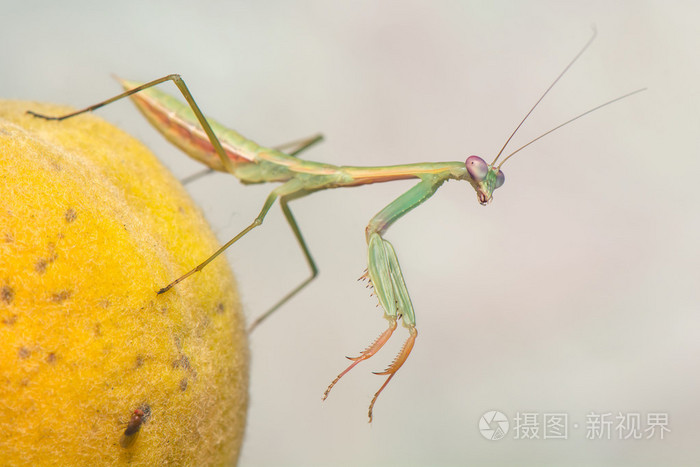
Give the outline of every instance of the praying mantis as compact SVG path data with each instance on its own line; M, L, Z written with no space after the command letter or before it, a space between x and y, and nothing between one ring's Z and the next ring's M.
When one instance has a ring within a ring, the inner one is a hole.
M47 116L28 111L34 116L51 120L62 120L92 111L129 96L147 120L173 144L211 169L232 174L244 184L279 183L268 195L257 217L244 229L204 261L157 292L162 294L203 268L229 247L262 223L277 200L311 270L310 276L282 298L269 310L253 322L250 331L310 283L318 275L318 270L289 206L289 202L318 191L333 188L343 188L406 179L417 179L416 184L382 209L370 220L365 230L368 265L364 278L372 287L389 325L371 344L356 357L349 358L352 362L330 383L323 396L324 401L338 381L358 364L374 356L390 339L400 321L408 332L408 336L395 359L385 371L376 373L387 377L370 402L368 416L371 423L375 404L379 396L409 357L417 337L416 317L395 249L383 236L392 224L430 198L448 180L466 181L472 186L481 205L490 204L494 191L503 185L505 178L501 167L512 156L552 132L596 110L645 90L639 89L608 101L572 118L541 135L507 155L496 165L512 138L546 95L594 41L596 31L540 97L510 135L492 162L488 164L480 156L471 155L466 161L417 163L377 167L339 166L297 158L299 153L322 139L321 135L286 145L295 150L284 153L281 148L264 147L204 116L182 78L175 73L143 84L120 79L124 92L92 106L61 116ZM186 105L155 87L167 81L173 81L186 101Z

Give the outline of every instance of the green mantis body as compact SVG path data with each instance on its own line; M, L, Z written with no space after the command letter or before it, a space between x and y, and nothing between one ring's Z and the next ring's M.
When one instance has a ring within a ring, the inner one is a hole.
M144 84L121 80L126 92L88 108L60 117L36 116L60 120L93 110L130 95L140 111L164 136L190 156L212 169L232 174L245 184L276 182L278 186L271 191L254 221L205 261L158 292L163 293L182 280L200 270L232 244L262 223L273 204L278 200L311 269L311 276L284 297L270 310L253 323L251 329L310 282L318 271L289 207L289 202L314 192L331 188L342 188L403 179L416 179L417 183L377 213L366 226L365 235L368 246L368 269L364 277L370 281L388 323L387 329L348 366L329 386L324 395L324 400L334 385L357 364L375 355L389 339L400 321L408 331L408 338L394 361L384 372L378 374L388 376L371 401L368 414L371 422L374 405L379 395L408 358L417 337L416 318L395 250L384 235L389 227L404 215L427 200L448 180L467 181L476 192L479 203L485 205L491 201L494 190L503 184L504 176L500 167L510 156L543 136L537 138L505 158L499 166L495 165L505 146L490 165L477 156L471 156L465 161L422 163L376 167L341 166L304 160L276 149L263 147L203 115L179 74L167 76ZM187 105L153 87L166 81L173 81L187 100ZM532 107L530 113L592 41L593 37ZM633 94L629 93L588 111L552 129L548 133L596 109ZM301 145L297 152L321 138L315 138ZM511 137L529 115L528 113Z

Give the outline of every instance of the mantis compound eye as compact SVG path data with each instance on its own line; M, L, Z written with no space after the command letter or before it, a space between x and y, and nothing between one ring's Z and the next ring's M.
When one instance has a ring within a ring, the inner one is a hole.
M488 172L488 164L484 160L477 156L473 155L466 159L466 168L471 178L476 181L480 182L484 180Z
M504 174L499 168L496 178L496 182L495 187L494 189L498 188L504 184L505 178Z

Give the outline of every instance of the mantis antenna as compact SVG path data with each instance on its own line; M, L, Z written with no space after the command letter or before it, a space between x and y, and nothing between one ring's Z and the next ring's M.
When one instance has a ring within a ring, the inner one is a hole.
M611 100L597 106L572 118L565 122L553 128L527 143L511 153L501 161L497 168L499 169L507 160L515 154L538 140L560 128L580 118L601 108L623 99L646 90L648 88L641 88Z
M530 115L549 92L553 88L569 69L580 57L588 48L597 36L597 30L593 26L593 32L591 37L583 47L571 61L567 65L545 91L520 122L510 135L497 155L491 164L492 168L500 157L511 140ZM500 168L511 156L538 140L560 128L592 112L608 105L637 93L644 91L647 88L642 88L629 93L606 102L575 117L557 126L534 139L510 154L496 167Z

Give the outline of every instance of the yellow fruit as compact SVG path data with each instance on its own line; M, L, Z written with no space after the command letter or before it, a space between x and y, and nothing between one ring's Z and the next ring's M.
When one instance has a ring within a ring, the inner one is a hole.
M29 102L0 101L0 465L218 465L236 462L241 447L247 407L248 351L242 315L234 282L223 256L161 296L156 291L208 256L218 245L202 216L181 186L139 142L94 116L86 115L60 122L37 119L24 113L29 109L54 116L71 109ZM135 429L136 409L145 413L137 435L123 435L128 426Z

